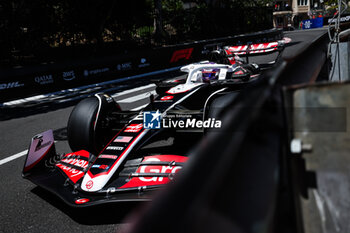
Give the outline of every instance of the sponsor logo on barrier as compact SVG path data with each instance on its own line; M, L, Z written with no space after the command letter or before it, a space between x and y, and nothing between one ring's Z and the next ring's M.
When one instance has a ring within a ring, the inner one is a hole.
M89 76L89 71L88 70L84 70L84 76Z
M305 20L302 21L302 28L305 29L318 28L323 27L323 17L318 17L316 18Z
M70 70L72 71L67 71L62 73L62 76L64 80L69 81L70 81L76 78L74 70Z
M0 84L0 90L15 88L19 87L23 87L25 85L21 83L20 84L17 80L17 82L13 82Z
M142 113L144 114L143 119L144 128L147 129L160 129L161 127L161 112L160 114L158 109L155 113L155 111L146 112Z
M150 66L150 63L147 63L147 62L146 58L141 58L140 63L142 63L137 66L140 68L142 68Z
M91 75L95 75L103 73L110 71L110 69L108 68L99 68L101 69L88 70L84 70L83 75L84 73L84 77L85 75L86 77Z
M305 21L304 22L304 28L306 29L310 29L311 27L311 21L309 20Z
M118 64L116 68L117 68L118 71L122 71L131 70L132 68L132 63L130 62L125 62L127 63Z
M38 76L34 78L35 82L41 85L51 84L55 81L54 80L52 75L44 75L42 76Z
M340 18L340 22L345 22L350 21L350 15L346 16ZM337 18L333 18L335 19L328 19L328 23L330 24L331 23L335 23L337 20Z
M124 147L114 146L109 146L105 149L110 150L115 150L120 151L124 149Z
M171 58L170 63L173 63L179 61L181 59L188 60L190 58L192 54L193 48L186 48L188 49L183 49L175 51L174 52Z

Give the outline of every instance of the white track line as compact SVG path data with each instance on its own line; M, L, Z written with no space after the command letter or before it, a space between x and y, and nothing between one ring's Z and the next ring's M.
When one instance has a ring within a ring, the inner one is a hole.
M145 89L151 88L152 87L156 87L156 85L154 84L150 84L148 85L139 87L127 90L111 95L114 98L119 98L121 96L129 94L133 92L139 91Z
M2 165L6 163L21 157L27 154L28 152L28 150L24 150L26 151L23 151L14 155L11 156L4 159L0 160L0 165Z
M11 161L21 157L27 154L28 152L28 150L24 150L26 151L23 151L14 155L8 157L4 159L0 160L0 166ZM137 111L142 109L148 105L148 103L143 105L142 105L135 108L131 109L131 111Z
M15 105L25 103L27 102L41 99L45 97L45 95L36 95L38 96L34 96L21 99L17 100L15 100L3 103L6 106Z
M23 151L14 155L8 157L4 159L0 160L0 166L11 161L21 157L27 154L28 152L28 150L24 150L26 151ZM138 107L131 109L131 111L137 111L142 109L148 105L148 103L143 105L142 105Z
M153 90L154 91L144 93L139 95L134 96L129 98L123 99L117 102L127 102L127 103L139 101L139 100L144 99L150 96L150 94L155 94L157 93ZM149 85L136 88L124 91L116 94L112 96L114 97L119 97L133 92L138 91L156 86L153 84L149 84ZM23 151L14 155L8 157L4 159L0 160L0 166L11 161L21 157L27 154L28 152L28 150L24 150L26 151ZM148 105L148 103L143 105L142 105L135 108L130 111L136 111L140 110Z
M126 81L131 81L135 79L141 78L154 75L159 74L175 71L180 69L182 67L180 66L176 67L175 67L147 73L143 74L136 75L123 78L119 78L114 80L102 82L101 83L93 84L88 85L70 89L58 91L42 95L39 95L26 98L0 103L0 107L7 106L15 105L23 103L34 100L38 100L44 98L55 95L59 95L72 92L80 91L89 88L100 88L100 86L111 84L114 84Z

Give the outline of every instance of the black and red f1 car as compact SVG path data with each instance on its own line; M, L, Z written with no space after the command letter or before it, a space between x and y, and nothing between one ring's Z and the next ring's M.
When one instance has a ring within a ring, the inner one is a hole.
M53 134L52 130L36 135L32 140L23 170L23 176L37 185L59 196L63 201L72 206L88 206L110 202L149 200L152 192L171 180L187 161L190 149L202 136L209 129L222 127L220 120L220 108L229 102L241 90L259 78L259 66L240 62L233 63L231 58L227 64L219 64L207 61L188 65L180 69L188 74L182 78L158 83L157 90L158 97L151 96L149 105L139 112L122 111L114 99L107 95L99 94L81 101L73 110L69 119L67 128L69 144L72 150L77 152L60 155L56 153Z

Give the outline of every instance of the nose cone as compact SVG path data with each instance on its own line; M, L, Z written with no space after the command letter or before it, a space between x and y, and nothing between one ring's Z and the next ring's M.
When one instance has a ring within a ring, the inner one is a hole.
M107 175L108 174L101 174L96 177L91 177L89 173L87 173L84 177L82 182L81 185L81 189L88 192L95 192L100 190L104 187L108 180Z

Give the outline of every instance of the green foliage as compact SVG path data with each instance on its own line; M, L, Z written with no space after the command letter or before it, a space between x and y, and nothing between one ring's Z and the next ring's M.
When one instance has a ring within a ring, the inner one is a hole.
M173 12L175 13L182 10L183 8L183 1L179 0L166 0L168 1L163 1L163 10Z
M325 7L326 5L326 11L327 9L328 14L333 15L338 9L338 0L325 0L324 3ZM349 6L345 13L349 13L350 11L350 9ZM344 5L342 5L342 10L344 9ZM349 5L349 1L346 1L348 5Z
M176 32L176 37L189 40L211 38L225 36L257 30L262 30L273 26L268 22L272 22L272 12L268 12L267 8L264 7L268 1L248 1L238 0L234 1L226 0L212 2L197 1L196 6L186 10L181 7L175 7L164 9L163 13L164 13L165 24L170 24ZM178 4L184 1L174 1Z
M167 44L208 38L212 38L265 29L272 26L272 13L264 7L270 1L264 0L182 0L130 0L126 1L108 0L101 1L93 0L8 0L0 2L0 28L2 36L0 40L1 57L8 57L15 53L31 55L52 47L65 47L85 45L100 45L110 42L127 41L142 44L154 42L154 20L156 16L155 12L161 12L159 19L166 35L162 42ZM192 2L192 7L185 9L183 4ZM161 5L155 4L157 1L161 1ZM162 10L156 9L156 5Z
M338 0L325 0L324 3L326 6L333 6L338 4Z

